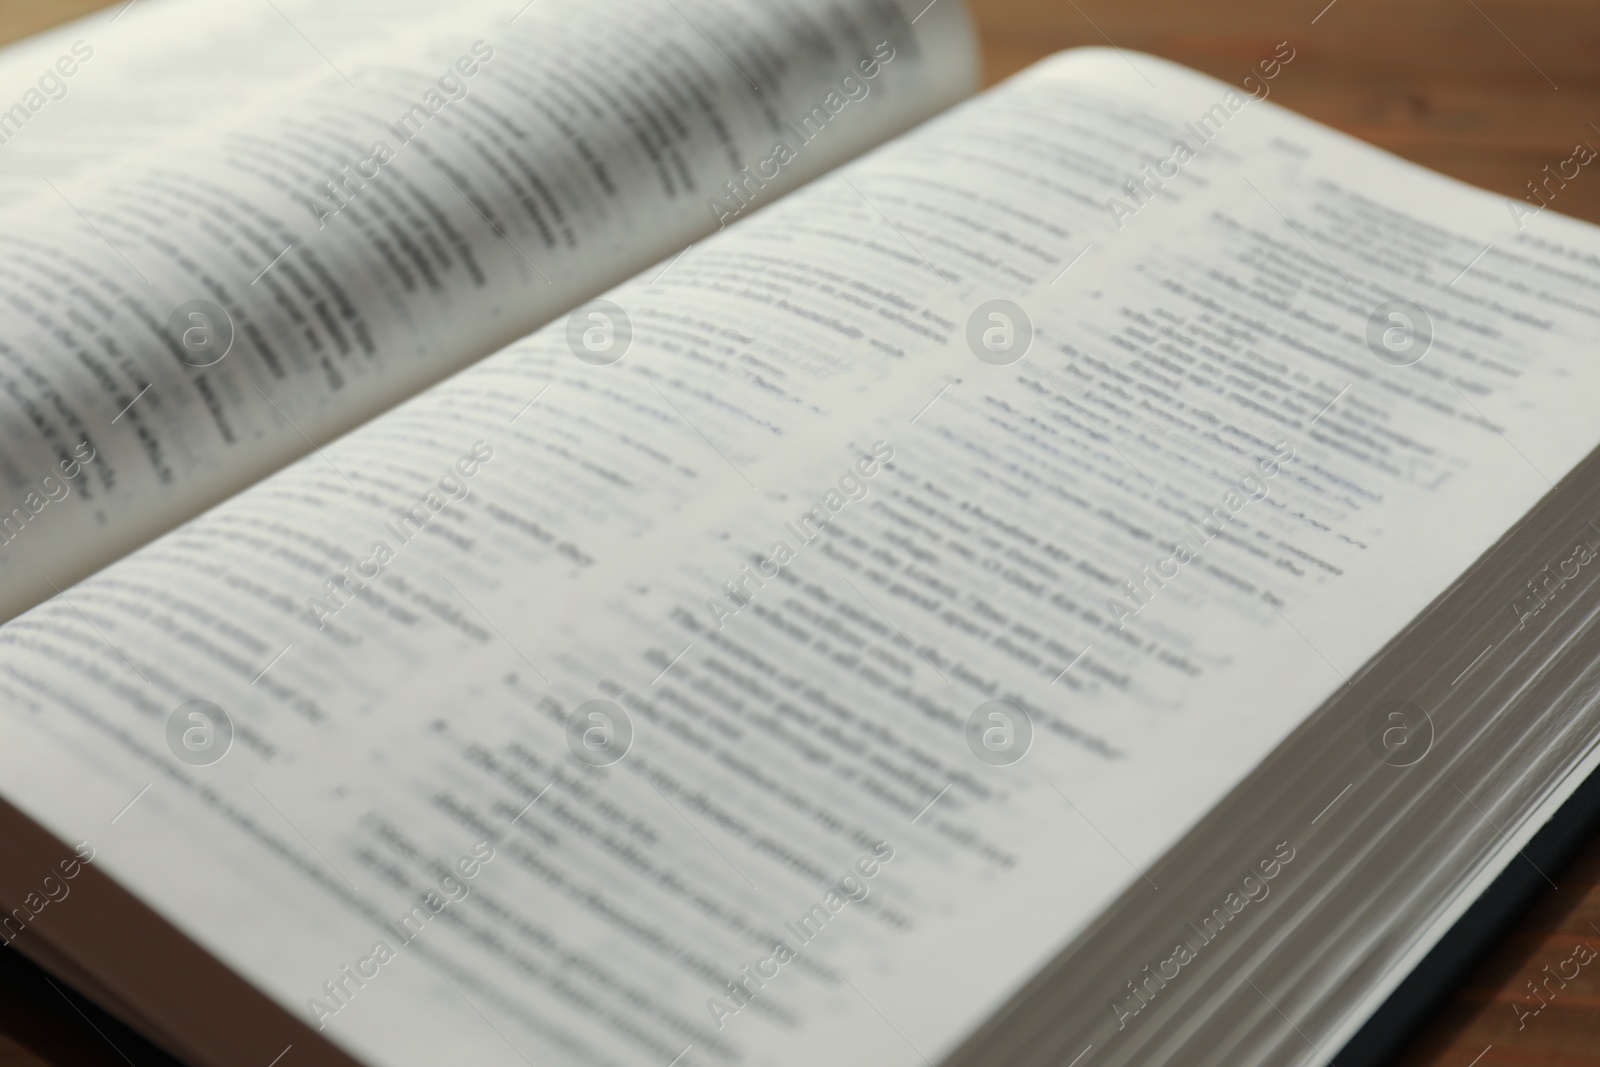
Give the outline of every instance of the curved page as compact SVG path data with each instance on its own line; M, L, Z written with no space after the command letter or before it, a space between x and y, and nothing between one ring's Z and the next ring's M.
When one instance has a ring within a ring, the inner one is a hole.
M378 49L299 90L271 95L137 159L80 175L0 212L0 390L0 618L11 615L631 273L960 98L976 80L972 40L960 5L941 5L914 25L890 0L654 3L540 2L473 31L475 8L411 30L427 51Z

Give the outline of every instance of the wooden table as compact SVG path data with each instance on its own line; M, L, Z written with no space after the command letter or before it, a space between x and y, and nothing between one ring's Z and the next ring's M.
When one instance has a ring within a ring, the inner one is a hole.
M1231 82L1285 39L1296 49L1296 60L1274 84L1273 100L1434 169L1514 198L1583 142L1600 150L1600 0L1233 0L969 0L984 44L986 82L995 82L1054 50L1103 43L1162 55ZM1600 948L1600 840L1556 879L1560 886L1529 914L1484 965L1479 967L1402 1061L1405 1067L1549 1067L1600 1064L1600 963L1587 966L1538 1015L1520 1020L1513 1005L1535 1004L1525 985L1568 957L1577 940ZM120 1055L18 999L0 995L0 1067L123 1064ZM0 42L9 41L102 6L97 0L0 0ZM1600 223L1600 162L1581 170L1551 205L1557 211Z

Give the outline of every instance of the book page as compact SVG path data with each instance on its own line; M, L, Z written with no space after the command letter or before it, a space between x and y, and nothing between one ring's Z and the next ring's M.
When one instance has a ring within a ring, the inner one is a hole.
M6 795L66 840L91 840L106 870L308 1022L367 1062L791 1064L936 1061L1127 885L1596 444L1584 404L1600 381L1580 342L1592 334L1600 243L1593 228L1549 214L1520 222L1500 202L1156 59L1091 49L1054 58L857 161L419 396L0 629ZM599 359L580 340L598 309L631 327ZM1262 842L1262 859L1293 866L1293 839Z
M976 80L972 37L959 4L931 11L915 25L889 0L742 5L720 0L647 6L611 3L542 3L486 19L483 5L404 25L409 44L327 59L316 76L266 94L113 167L88 167L0 210L0 295L9 311L0 328L0 616L6 618L474 359L485 355L672 250L761 208L793 187L967 94ZM92 74L91 44L73 61Z

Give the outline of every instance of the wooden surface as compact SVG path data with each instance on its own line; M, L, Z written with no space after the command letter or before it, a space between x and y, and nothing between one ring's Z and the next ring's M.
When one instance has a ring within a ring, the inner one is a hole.
M1600 151L1600 0L1333 0L1043 0L969 0L984 46L986 82L991 83L1054 51L1075 46L1105 44L1158 54L1235 83L1281 41L1289 41L1297 56L1272 84L1272 100L1441 172L1515 198L1584 143ZM1401 1060L1405 1067L1575 1067L1600 1063L1600 958L1584 965L1564 987L1548 978L1543 1002L1528 990L1562 968L1571 975L1574 947L1581 942L1600 952L1600 841L1594 841L1568 871L1552 873L1560 887L1532 910ZM122 1064L119 1054L0 991L0 1067ZM0 0L0 44L102 6L92 0ZM1600 223L1600 167L1597 160L1557 193L1552 209Z

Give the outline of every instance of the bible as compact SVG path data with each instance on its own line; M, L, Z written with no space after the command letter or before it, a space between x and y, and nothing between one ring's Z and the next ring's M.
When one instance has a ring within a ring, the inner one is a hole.
M1538 836L1581 802L1600 739L1591 660L1600 495L1591 404L1600 236L1590 225L1457 183L1288 112L1270 99L1296 42L1270 44L1229 82L1114 47L1066 51L978 94L975 38L959 0L702 0L423 4L147 1L0 51L0 150L20 161L0 182L0 528L1 940L181 1063L1191 1064L1356 1062L1494 886L1541 869Z

